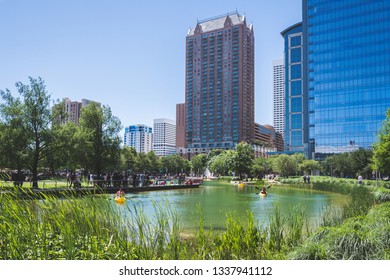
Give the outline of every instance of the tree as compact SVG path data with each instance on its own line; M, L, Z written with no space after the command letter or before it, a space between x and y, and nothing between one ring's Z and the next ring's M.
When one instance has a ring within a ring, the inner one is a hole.
M81 148L78 144L79 140L77 137L78 128L72 121L64 125L56 124L52 124L52 135L53 139L51 147L51 153L48 154L45 161L45 165L51 169L52 173L56 170L61 169L67 169L73 170L79 168L79 161L75 160L83 151L78 150L77 148Z
M373 159L374 168L380 172L384 173L388 175L390 168L390 109L388 109L386 113L386 119L384 120L378 136L378 142L374 144L373 149L374 150Z
M318 170L320 170L320 165L317 161L313 160L303 160L298 166L299 170L304 173L308 173L311 175L313 171Z
M40 77L36 79L29 77L30 85L26 85L18 81L15 85L23 100L13 98L9 90L1 91L2 98L4 102L1 109L4 119L7 120L9 125L17 123L16 127L16 131L11 132L14 143L9 142L11 146L16 151L23 154L18 156L22 157L26 165L30 170L32 174L33 187L38 188L38 168L40 164L47 156L50 152L52 140L51 125L53 118L50 108L50 96L47 92L44 82ZM18 140L18 134L21 138Z
M290 156L294 163L295 163L296 172L296 174L298 170L299 172L299 165L303 163L305 159L305 156L301 153L295 153Z
M135 166L137 159L137 153L134 147L124 146L121 150L121 170L133 171L135 170Z
M106 170L119 168L121 151L120 146L121 141L118 135L121 129L121 124L119 119L112 115L111 109L107 106L100 107L97 103L92 103L81 110L78 135L78 147L80 154L78 158L81 162L81 166L98 174ZM72 159L77 161L77 158Z
M148 171L151 173L159 173L161 169L161 162L159 158L154 152L155 151L151 151L147 153L146 156L148 159L149 163L149 167Z
M240 174L239 175L241 179L244 174L250 175L252 167L254 158L254 150L249 144L242 142L237 145L233 160L234 164L233 169L236 174Z
M294 157L287 155L283 154L281 155L275 156L272 161L272 169L277 173L284 177L288 177L296 174L297 172L297 168L298 168L296 160Z
M353 172L355 176L362 175L367 178L371 177L372 170L371 165L373 155L373 151L361 148L357 150L352 152L351 152L349 157L351 161L351 167Z
M258 176L258 177L262 178L263 176L268 170L269 161L265 158L261 157L258 157L254 159L254 160L252 168L252 172L253 174Z
M215 149L211 150L209 153L208 151L207 158L207 162L211 162L209 161L216 156L217 156L225 152L225 150L221 149Z
M20 100L13 97L8 89L5 91L0 91L1 96L4 102L3 104L0 104L0 155L1 153L0 162L0 166L13 169L17 169L18 173L26 166L25 162L27 158L27 152L28 140L27 135L24 131L24 121L22 117L23 106Z
M322 166L327 168L327 172L333 176L338 176L343 177L352 175L351 168L351 163L349 157L349 153L344 153L340 154L337 154L330 156L327 157L322 165Z
M166 173L176 174L189 171L190 166L187 162L189 161L183 159L183 158L176 154L172 155L171 155L164 157L161 158L161 164L162 172L168 172Z
M199 175L202 175L205 171L207 168L208 161L208 156L205 154L199 154L195 156L191 159L191 161L194 174L195 173Z
M228 173L232 171L233 154L234 154L232 150L228 150L221 153L220 153L211 158L209 162L209 169L211 173L218 174L227 175Z

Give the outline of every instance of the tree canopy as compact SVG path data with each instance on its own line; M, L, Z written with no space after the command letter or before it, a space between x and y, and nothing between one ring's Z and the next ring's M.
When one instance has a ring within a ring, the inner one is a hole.
M374 168L381 172L386 173L387 176L390 172L390 109L388 109L386 113L386 118L383 123L378 136L378 142L374 144L374 149L373 160Z
M33 187L37 187L38 171L39 164L52 152L52 148L51 144L53 139L51 130L51 126L53 118L50 107L50 96L47 91L43 80L39 76L37 79L29 77L30 84L26 85L19 81L15 85L19 93L21 98L14 98L9 90L1 91L1 95L3 102L0 110L3 122L2 125L6 134L7 132L10 139L4 139L3 145L13 150L13 155L8 154L8 160L11 167L17 165L18 170L23 165L31 170L32 175ZM14 161L10 158L15 155ZM18 164L18 162L23 161L23 164Z

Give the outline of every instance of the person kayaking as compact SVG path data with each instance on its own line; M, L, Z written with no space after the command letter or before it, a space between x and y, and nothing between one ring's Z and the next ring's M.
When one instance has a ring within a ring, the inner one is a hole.
M119 197L123 197L125 194L123 190L122 189L121 187L116 193L116 196Z
M263 187L260 193L263 194L267 194L266 188L264 187Z

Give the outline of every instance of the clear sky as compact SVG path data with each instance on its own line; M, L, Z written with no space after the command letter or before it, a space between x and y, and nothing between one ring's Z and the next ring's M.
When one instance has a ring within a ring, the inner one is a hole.
M9 89L16 96L15 82L28 83L28 76L42 77L53 100L68 97L73 100L90 99L111 107L113 114L121 120L123 126L135 124L144 124L152 126L154 118L168 118L176 120L176 103L183 103L185 99L185 40L188 29L195 26L198 20L225 14L236 10L247 17L247 23L253 23L255 34L255 121L261 124L273 124L273 90L272 61L283 56L283 42L280 31L302 20L302 0L201 0L195 1L185 0L168 0L164 1L146 0L0 0L0 89Z

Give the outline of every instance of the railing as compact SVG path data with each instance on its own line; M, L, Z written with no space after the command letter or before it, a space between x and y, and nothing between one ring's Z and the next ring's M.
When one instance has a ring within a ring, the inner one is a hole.
M171 178L165 179L155 178L157 179L143 180L135 180L130 179L126 180L103 180L79 180L77 179L73 181L60 180L56 180L20 181L0 181L0 188L8 188L6 189L14 188L33 187L33 183L37 182L38 187L43 189L48 188L68 188L107 187L107 188L114 187L144 187L157 185L161 186L180 185L201 183L193 178L180 178Z

